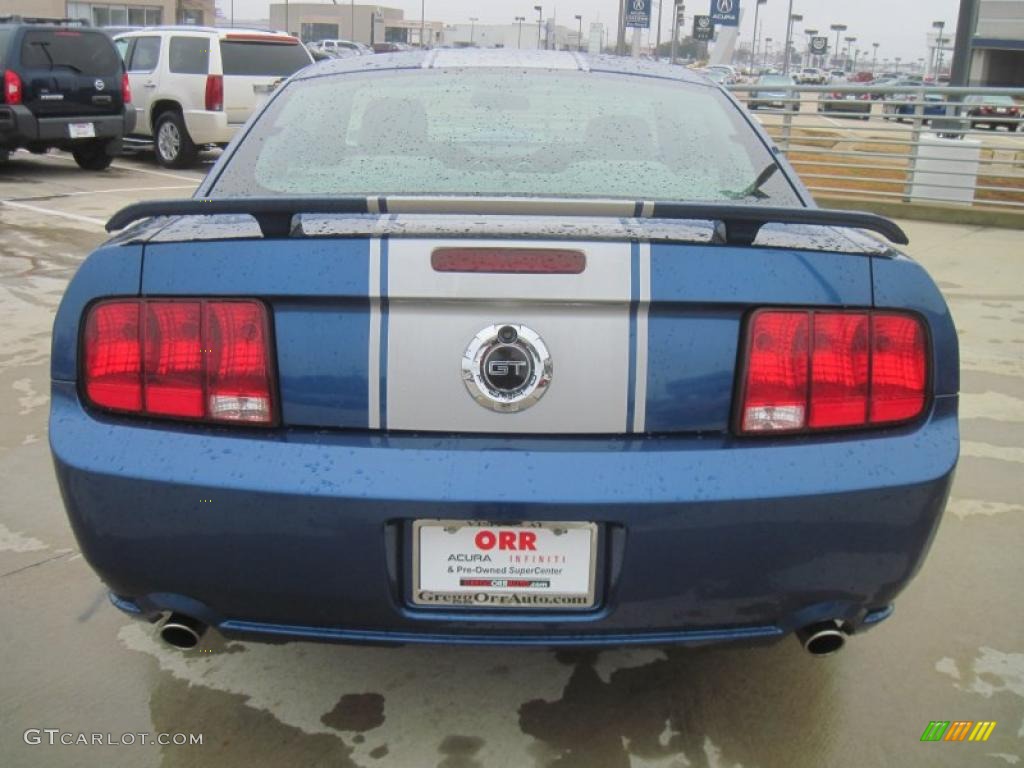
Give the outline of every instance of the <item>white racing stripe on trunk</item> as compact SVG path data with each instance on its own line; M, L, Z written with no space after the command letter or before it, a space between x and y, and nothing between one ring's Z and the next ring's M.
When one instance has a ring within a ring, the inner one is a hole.
M638 285L633 287L634 295L638 301L636 312L635 375L633 422L631 426L633 432L640 433L645 432L647 367L648 361L648 315L651 291L651 246L649 242L639 243Z
M505 433L620 433L629 429L630 359L632 245L627 242L576 242L537 240L416 239L395 238L388 241L386 385L387 429ZM485 326L505 324L524 324L539 334L551 353L554 371L551 385L537 404L521 413L496 413L473 401L461 379L461 359L469 343ZM582 274L495 274L435 272L430 263L431 253L437 247L501 247L578 248L586 253L587 265Z
M380 416L380 354L381 342L380 250L380 238L371 238L369 246L369 267L368 294L370 301L368 353L368 429L381 429Z

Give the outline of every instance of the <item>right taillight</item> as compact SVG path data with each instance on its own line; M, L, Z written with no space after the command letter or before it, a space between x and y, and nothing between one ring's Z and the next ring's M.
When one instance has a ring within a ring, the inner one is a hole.
M272 424L275 420L270 334L266 307L262 302L251 300L181 299L170 300L121 299L99 302L90 309L83 328L83 393L92 406L125 413L202 421Z
M3 91L4 103L10 105L20 105L23 100L23 89L22 82L18 74L12 70L4 70L3 81Z
M205 109L208 111L223 111L223 77L220 75L211 75L207 75L205 91Z
M830 430L885 425L913 420L924 411L927 395L928 350L923 323L913 314L884 311L767 310L756 310L748 319L746 334L746 355L743 365L738 431L747 435Z

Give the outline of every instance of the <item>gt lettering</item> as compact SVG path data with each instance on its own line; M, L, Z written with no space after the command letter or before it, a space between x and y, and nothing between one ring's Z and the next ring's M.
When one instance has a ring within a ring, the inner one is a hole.
M477 548L485 551L492 550L496 545L499 550L526 551L536 551L536 533L528 531L500 531L496 536L494 532L488 530L484 530L477 533L474 540Z

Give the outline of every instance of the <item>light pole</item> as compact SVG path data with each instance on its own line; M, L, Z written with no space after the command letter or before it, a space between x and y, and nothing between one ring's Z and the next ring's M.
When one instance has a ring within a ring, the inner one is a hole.
M471 24L470 46L472 48L474 41L475 22L479 19L476 17L469 17Z
M769 37L765 38L764 54L764 58L763 69L767 69L768 63L769 51L774 38Z
M792 31L794 22L803 20L803 15L793 14L793 0L789 0L789 12L787 18L787 29L785 45L785 59L783 69L784 74L788 74L790 70L790 55L792 40Z
M933 74L937 80L941 72L943 52L942 48L943 40L943 34L945 23L944 21L934 21L932 27L938 30L937 47L937 62L935 66Z
M541 5L535 5L533 10L536 10L538 14L538 25L537 46L538 50L541 49L541 30L543 15L543 10Z
M849 71L851 64L850 55L852 48L852 44L857 41L857 38L853 36L848 36L843 39L847 43L843 66L844 70Z
M831 24L830 30L836 32L836 41L833 53L833 65L838 67L839 63L840 47L840 34L848 29L847 25L843 24Z
M896 57L894 58L895 66L895 72L898 76L899 75L900 69L900 64L902 60L901 57Z
M756 60L759 43L759 31L758 27L759 17L759 10L760 6L766 4L768 0L756 0L755 11L753 44L752 48L751 63L752 70L756 67Z
M425 0L421 0L421 15L420 38L420 48L426 48L425 39Z
M577 49L579 53L582 49L582 15L576 14L575 18L578 22L578 30Z
M661 40L660 37L662 29L662 13L664 2L664 0L659 0L658 7L658 17L657 24L656 41L654 51L655 60L660 62L660 44Z
M852 62L852 66L851 71L856 73L857 68L857 62L859 55L860 51L858 47L855 47L854 50Z
M876 71L878 51L880 44L879 42L872 43L873 49L872 67L871 68L873 77Z
M521 16L515 16L515 20L518 24L517 48L521 48L522 25L526 18Z

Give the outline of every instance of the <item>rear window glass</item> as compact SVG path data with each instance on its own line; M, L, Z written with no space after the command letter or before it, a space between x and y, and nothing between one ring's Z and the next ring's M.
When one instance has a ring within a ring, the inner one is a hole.
M75 30L58 29L54 30L29 30L24 36L21 49L21 65L27 69L68 69L87 75L108 75L121 71L120 59L109 39L101 33Z
M182 74L207 74L210 42L208 38L190 37L172 37L169 46L169 68L171 72Z
M232 41L222 40L220 44L223 71L223 75L262 76L272 76L287 77L310 63L310 59L304 48L298 44L291 44Z
M11 33L11 30L0 29L0 63L3 63L5 59Z
M295 194L536 196L676 200L726 200L771 204L800 204L782 173L776 173L757 195L747 189L774 158L734 105L716 89L659 78L567 71L471 68L349 74L293 82L275 98L231 158L212 191L222 195Z

